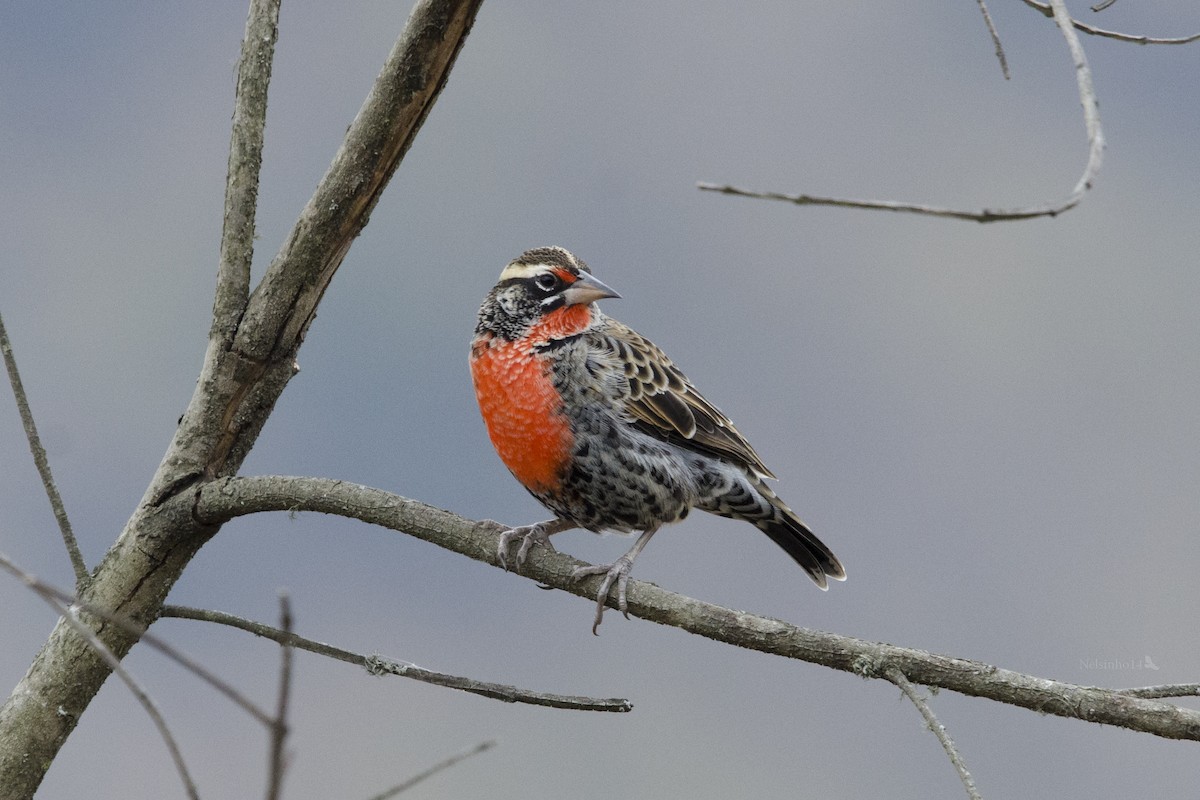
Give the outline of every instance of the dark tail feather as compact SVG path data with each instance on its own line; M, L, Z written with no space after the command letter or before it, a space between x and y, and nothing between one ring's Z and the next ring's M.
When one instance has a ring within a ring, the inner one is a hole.
M745 482L736 484L729 490L697 506L710 513L750 522L764 532L802 567L820 589L828 589L827 579L844 580L846 576L843 566L833 553L774 492L760 477L745 474Z
M845 570L838 559L824 543L788 509L781 509L783 512L778 520L763 520L755 524L762 530L803 568L822 591L827 589L827 577L837 580L844 580L846 576Z

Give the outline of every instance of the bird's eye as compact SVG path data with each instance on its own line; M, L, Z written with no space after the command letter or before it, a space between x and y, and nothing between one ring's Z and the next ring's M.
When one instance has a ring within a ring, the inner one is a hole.
M554 290L558 284L558 280L553 274L544 273L535 277L535 283L538 288L544 292L548 293Z

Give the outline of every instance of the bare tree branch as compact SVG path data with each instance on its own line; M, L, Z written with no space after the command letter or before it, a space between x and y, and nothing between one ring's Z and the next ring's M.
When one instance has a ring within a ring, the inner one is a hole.
M1104 10L1108 8L1114 4L1117 0L1102 0L1102 2L1097 3L1089 8L1094 12L1099 12Z
M1144 45L1182 45L1200 41L1200 33L1184 37L1172 38L1160 38L1128 34L1098 28L1071 18L1072 25L1077 29L1088 34L1120 41ZM1050 5L1033 0L1021 0L1028 6L1040 12L1047 17L1052 17L1054 12Z
M229 346L244 313L249 294L258 192L267 104L281 0L252 0L249 8L239 65L228 162L224 217L210 338Z
M1005 53L997 30L991 17L986 5L985 0L977 0L981 12L995 48L995 53L999 61L1005 81L1010 79L1010 74Z
M75 616L74 610L55 600L47 598L47 602L61 614L63 619L81 636L118 676L126 685L153 721L171 756L189 798L199 800L198 791L188 770L181 751L156 705L149 695L123 666L120 661L94 633Z
M402 662L376 655L362 655L294 634L290 636L293 647L363 667L372 675L395 675L508 702L523 703L561 709L616 712L629 712L633 707L629 700L618 698L603 699L580 696L569 696L538 692L508 685L492 683L432 671L407 662ZM162 611L162 617L197 620L234 627L277 642L282 641L288 634L274 627L219 611L168 605Z
M212 476L236 473L294 372L295 357L326 287L435 101L475 19L482 0L419 0L330 168L257 289L251 294L235 333L222 339L221 324L215 320L197 386L162 460L136 509L81 596L84 602L119 612L144 627L157 619L167 594L195 554L220 528L199 523L191 514L192 493ZM0 783L11 798L31 798L57 753L112 670L69 625L60 621L0 710ZM93 631L117 658L123 658L139 637L121 627L102 622ZM218 316L236 307L238 290L213 303ZM226 286L237 282L241 267L229 267Z
M1172 684L1123 689L1118 692L1131 697L1152 698L1187 697L1200 696L1200 684L1193 683L1191 684Z
M144 626L126 616L78 599L70 594L42 581L35 576L21 569L4 554L0 552L0 567L17 577L41 596L50 597L108 622L140 639L213 687L265 726L272 727L273 721L271 717L228 683L196 661L162 639L147 632Z
M496 741L485 741L468 750L448 758L419 773L400 784L370 798L370 800L387 800L398 795L437 773L449 768L466 759L483 752L495 746Z
M897 668L890 668L884 672L886 678L900 688L921 714L928 728L935 736L942 746L963 783L970 800L982 800L974 781L963 760L947 731L937 718L925 698L921 696L912 682Z
M728 185L697 183L699 190L759 199L777 200L800 205L817 205L902 212L987 223L1001 221L1014 221L1046 216L1053 217L1077 206L1093 182L1102 162L1104 141L1091 74L1082 48L1072 26L1073 21L1065 9L1064 0L1050 0L1052 14L1065 39L1073 61L1088 140L1088 158L1082 175L1066 199L1054 204L1046 204L1014 209L984 209L977 211L962 210L905 202L832 198L806 194L791 194L753 191Z
M0 567L16 576L60 615L63 622L75 631L126 685L135 698L142 706L156 727L170 754L190 799L199 800L197 788L187 768L180 749L156 704L148 693L122 665L120 661L102 641L76 615L77 605L70 605L70 596L42 582L34 576L20 569L4 555L0 553Z
M90 580L90 575L80 550L51 471L46 452L42 445L19 373L8 335L0 315L0 348L23 426L34 461L58 525L75 574L76 591L81 593Z
M239 357L243 391L232 394L221 417L229 421L204 466L207 478L230 473L229 465L240 462L253 439L239 418L245 408L258 408L264 393L272 399L279 394L272 382L290 379L295 355L327 287L415 137L447 79L482 0L451 2L426 0L415 7L407 25L323 179L301 213L298 222L252 294L232 347Z
M284 747L288 733L287 716L291 683L293 646L292 617L289 599L286 592L280 592L280 604L281 660L277 711L271 727L270 755L269 760L269 782L266 796L267 800L280 800L283 776L286 768Z
M670 592L644 581L630 580L628 600L630 614L657 623L674 626L711 639L882 680L888 668L897 668L913 682L1055 715L1126 728L1168 738L1200 740L1200 712L1156 700L1134 697L1109 689L1070 684L1018 673L984 663L794 626L785 622L728 609ZM499 568L497 553L498 537L507 527L491 521L478 522L384 491L337 480L281 476L231 477L205 485L197 496L195 510L199 518L214 524L242 515L268 511L314 511L352 518L408 534ZM535 547L525 564L523 575L540 583L594 601L600 577L572 580L572 571L583 563L565 554Z

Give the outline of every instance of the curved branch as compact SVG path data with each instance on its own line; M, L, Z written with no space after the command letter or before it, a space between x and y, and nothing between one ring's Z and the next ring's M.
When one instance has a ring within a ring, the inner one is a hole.
M1200 33L1184 37L1170 38L1158 38L1141 35L1132 35L1098 28L1071 18L1072 25L1077 29L1087 34L1132 43L1144 45L1150 44L1157 45L1181 45L1200 41ZM1038 11L1047 17L1052 17L1054 13L1052 6L1033 0L1022 0L1026 5Z
M628 595L629 614L720 641L881 680L889 668L899 669L913 682L1030 709L1038 712L1127 728L1168 738L1200 740L1200 712L1103 688L1081 686L1026 675L979 662L793 626L785 622L728 609L664 590L648 582L631 580ZM242 515L268 511L314 511L348 517L409 534L499 568L497 553L498 535L507 528L493 521L472 521L443 510L378 489L331 479L278 476L225 478L205 485L197 494L193 513L204 524L217 524ZM524 566L525 577L594 602L600 577L572 580L572 571L583 563L563 553L534 548Z
M697 189L757 199L777 200L800 205L818 205L901 212L980 222L1015 221L1047 216L1054 217L1077 206L1093 182L1102 162L1104 140L1099 117L1098 104L1085 54L1072 26L1073 21L1066 10L1063 0L1050 0L1050 11L1067 43L1074 65L1088 142L1088 156L1083 173L1067 198L1055 204L1046 204L1014 209L984 209L977 211L962 210L907 202L832 198L812 195L752 191L728 185L697 183Z
M168 605L163 608L162 617L197 620L233 627L281 643L288 641L292 647L360 666L373 675L396 675L436 685L452 688L506 702L523 703L561 709L618 712L630 712L633 707L629 700L618 698L607 699L553 694L523 689L515 686L486 682L432 671L407 662L401 662L376 655L363 655L303 637L287 631L220 611Z

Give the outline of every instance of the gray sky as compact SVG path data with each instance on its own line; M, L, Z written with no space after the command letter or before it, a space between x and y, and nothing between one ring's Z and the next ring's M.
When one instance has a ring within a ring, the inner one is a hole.
M1196 47L1142 47L1086 38L1109 145L1099 183L1080 208L1058 219L995 226L766 203L699 193L694 182L982 207L1021 205L1064 197L1084 167L1084 134L1069 57L1054 24L1018 3L992 3L1014 76L1003 82L976 4L513 2L486 3L447 89L325 298L291 383L243 472L327 475L377 486L470 516L524 524L545 516L493 455L472 396L465 357L477 305L507 260L533 245L564 244L625 297L604 308L659 343L739 426L780 478L777 488L843 560L850 579L824 593L752 526L700 515L658 534L633 575L702 599L822 629L951 654L1075 683L1123 686L1198 680L1200 655L1194 624L1199 566L1200 220ZM500 746L414 790L413 797L956 797L962 789L936 742L893 686L752 653L611 614L593 638L588 604L401 535L311 514L249 517L226 526L180 580L171 601L274 620L277 588L291 590L301 634L443 671L552 692L630 697L632 715L591 715L507 705L300 655L287 798L365 797L485 738ZM139 499L194 388L211 308L235 65L246 8L221 2L131 5L6 3L0 13L1 306L57 477L89 563L100 559ZM263 172L256 275L275 252L328 162L408 14L406 4L287 2L283 10ZM933 702L988 797L1179 797L1195 793L1196 746L1054 718L942 692ZM93 704L44 782L44 797L160 798L182 795L161 741L125 688L111 681ZM250 719L159 655L139 647L127 662L162 705L207 798L256 796L263 781L267 737ZM0 393L0 551L64 587L71 576L6 390ZM168 620L155 630L267 704L274 695L276 648L237 632ZM54 622L51 612L9 580L0 580L0 687L14 686ZM1107 28L1167 37L1200 30L1195 2L1163 2L1073 12ZM630 542L578 532L563 535L559 548L593 562L613 560Z

